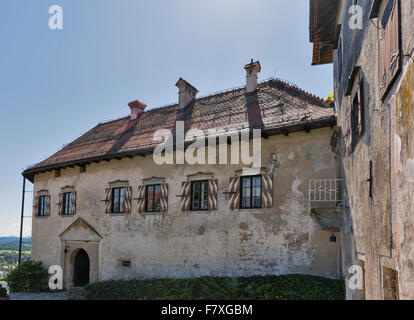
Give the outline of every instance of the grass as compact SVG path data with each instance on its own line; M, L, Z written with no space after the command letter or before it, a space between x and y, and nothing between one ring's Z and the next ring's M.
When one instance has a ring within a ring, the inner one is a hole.
M132 280L114 280L94 283L86 286L87 299L106 300L220 300L345 300L345 288L344 281L306 275L283 275L281 276L272 276L236 277L232 278L222 277L206 277L186 279L154 279L144 280L140 279Z

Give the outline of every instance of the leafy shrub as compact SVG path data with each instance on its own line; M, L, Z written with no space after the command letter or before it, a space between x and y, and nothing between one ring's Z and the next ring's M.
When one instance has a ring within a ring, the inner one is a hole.
M330 94L328 96L326 100L326 101L330 103L334 103L334 90L332 90Z
M39 292L43 290L47 281L48 273L44 267L43 268L42 262L38 262L29 260L23 262L16 268L10 272L6 278L9 288L11 292Z
M231 278L225 277L206 277L186 279L176 279L122 280L113 280L94 283L86 286L87 298L101 300L111 299L120 300L345 300L345 290L344 281L306 275L284 275L282 276L258 276L242 278L238 277Z
M0 298L3 298L8 296L6 288L4 288L0 286Z

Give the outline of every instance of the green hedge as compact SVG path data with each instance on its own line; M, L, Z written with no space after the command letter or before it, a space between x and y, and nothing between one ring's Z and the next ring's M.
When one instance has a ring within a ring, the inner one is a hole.
M6 280L7 283L11 292L37 292L44 291L47 287L47 282L48 274L47 270L43 267L42 262L30 261L24 261L7 275Z
M284 275L282 276L257 276L242 278L208 277L185 279L161 279L139 280L113 280L94 283L86 286L87 299L105 300L109 299L114 300L345 300L345 286L343 280L334 280L320 277L305 275Z

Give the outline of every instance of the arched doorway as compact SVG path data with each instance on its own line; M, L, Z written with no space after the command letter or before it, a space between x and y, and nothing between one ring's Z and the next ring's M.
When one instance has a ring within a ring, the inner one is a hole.
M73 282L74 286L84 286L88 284L89 284L90 264L89 258L87 252L82 249L77 252L77 253L74 260L74 273Z

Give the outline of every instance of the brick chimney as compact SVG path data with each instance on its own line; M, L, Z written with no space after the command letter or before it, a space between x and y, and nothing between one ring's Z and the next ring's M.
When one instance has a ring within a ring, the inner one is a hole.
M259 61L253 62L253 58L250 63L246 65L245 65L244 69L246 70L246 93L248 94L256 91L257 90L258 82L258 74L261 70L261 66Z
M183 79L181 77L176 84L176 85L179 89L179 110L181 110L185 108L189 103L195 99L196 99L196 96L199 91L193 86Z
M132 102L131 102L127 105L130 107L131 111L131 113L130 120L134 120L138 118L144 111L147 106L147 105L137 100Z

